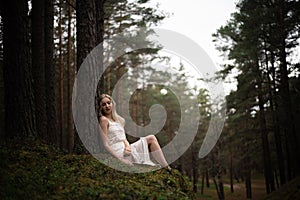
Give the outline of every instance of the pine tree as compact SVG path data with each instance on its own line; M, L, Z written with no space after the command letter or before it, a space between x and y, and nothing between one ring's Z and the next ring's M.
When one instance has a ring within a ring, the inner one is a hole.
M22 1L16 1L14 0L1 4L1 12L3 19L3 71L5 91L5 137L24 136L36 136L34 105L32 83L32 70L30 65L29 48L29 36L28 5L26 0Z
M46 101L45 73L45 1L33 0L32 3L32 27L31 25L32 31L32 68L34 85L35 110L36 108L36 120L37 132L42 138L46 139L47 129Z

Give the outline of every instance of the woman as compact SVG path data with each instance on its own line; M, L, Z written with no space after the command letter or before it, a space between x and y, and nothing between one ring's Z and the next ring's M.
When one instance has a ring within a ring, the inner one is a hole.
M145 137L140 138L137 142L131 144L127 141L124 129L125 121L122 117L117 114L114 100L110 96L106 94L102 94L100 97L100 108L101 114L100 121L101 133L103 144L106 150L112 155L124 163L129 165L133 165L133 163L152 165L157 165L150 160L150 156L149 149L153 154L154 159L162 166L170 170L171 169L168 164L164 156L160 146L155 136L153 135L149 135Z

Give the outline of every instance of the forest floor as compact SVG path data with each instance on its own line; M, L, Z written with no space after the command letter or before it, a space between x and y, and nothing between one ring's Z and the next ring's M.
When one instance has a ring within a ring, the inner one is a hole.
M201 185L198 185L198 193L193 194L191 181L175 169L170 172L164 169L146 173L127 173L118 171L104 165L90 155L69 155L52 146L37 140L22 140L17 140L5 141L0 141L0 199L84 199L196 199L218 199L214 185L211 181L210 188L204 187L204 195L200 194ZM265 199L271 200L300 199L300 177L292 181L270 195L266 195L264 179L261 175L253 176L252 183L252 199L256 200ZM231 194L229 182L224 176L224 188L226 200L241 200L246 199L245 183L241 182L234 182L234 192Z
M238 182L240 183L235 182L233 187L235 192L231 193L229 181L225 180L224 181L224 187L225 199L228 200L246 200L246 190L245 183L243 182ZM252 182L252 199L257 200L261 200L262 198L263 200L266 195L265 184L263 178L258 177L251 180ZM218 199L217 193L215 187L211 181L209 188L205 187L204 188L204 193L203 195L199 194L197 195L197 199L209 199L211 200ZM198 188L199 188L200 191L201 186L201 184Z
M90 155L71 155L64 153L52 146L36 140L15 140L11 141L0 141L0 200L13 199L92 199L191 199L191 193L189 181L179 171L175 170L169 171L165 169L161 169L146 173L129 173L121 172L106 166ZM146 166L140 166L142 169Z
M267 195L265 187L265 183L263 175L256 175L251 179L252 185L252 198L250 199L257 200L300 200L300 177L296 178L279 188L275 191ZM234 183L234 192L231 194L229 180L224 179L224 184L225 200L246 200L246 188L244 182ZM204 193L202 196L199 192L195 199L203 200L207 199L210 200L217 200L218 198L216 190L212 182L211 181L210 188L204 187ZM201 185L197 188L201 189Z

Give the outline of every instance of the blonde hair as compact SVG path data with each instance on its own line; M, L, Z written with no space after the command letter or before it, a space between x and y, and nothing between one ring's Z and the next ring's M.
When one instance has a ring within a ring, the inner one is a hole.
M116 104L115 102L111 96L107 94L101 94L100 97L100 102L101 104L102 99L106 98L110 99L113 106L112 107L112 116L113 120L114 120L119 123L124 127L125 125L125 119L118 114L116 110ZM102 106L100 105L100 117L103 116L105 116L105 114L102 109Z

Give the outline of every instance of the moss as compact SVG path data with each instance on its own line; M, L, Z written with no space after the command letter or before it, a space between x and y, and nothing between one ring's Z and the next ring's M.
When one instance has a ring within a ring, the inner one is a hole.
M192 192L186 178L181 175L177 170L168 171L163 169L147 173L140 173L136 174L121 172L108 167L100 162L90 155L69 155L50 145L48 145L38 140L15 140L1 142L0 147L1 168L0 173L0 199L189 199ZM141 170L146 167L141 165Z

